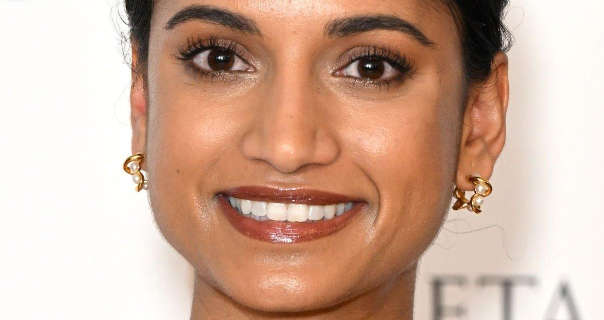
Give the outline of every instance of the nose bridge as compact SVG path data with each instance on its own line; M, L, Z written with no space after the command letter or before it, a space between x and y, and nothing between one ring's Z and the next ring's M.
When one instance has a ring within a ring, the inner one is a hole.
M295 142L296 138L308 138L308 134L315 130L317 119L312 119L318 114L311 112L315 107L313 104L313 95L310 83L310 79L300 67L295 65L290 67L284 66L280 67L273 80L272 85L267 94L264 107L265 115L265 120L270 122L265 126L265 130L272 131L272 137L276 140Z
M314 152L317 126L317 121L314 117L311 94L308 84L308 79L299 65L281 65L276 72L263 109L262 126L263 149L266 160L285 171L292 171L306 162L310 162Z
M293 39L281 44L284 48L279 50L284 53L275 57L274 71L272 75L271 87L268 91L271 99L275 99L268 106L290 114L302 111L301 109L309 109L308 102L312 100L312 75L310 70L312 70L312 63L305 52L304 44L298 43L294 43Z
M265 97L259 100L261 104L258 108L259 112L256 117L254 129L246 138L244 142L244 152L247 157L263 160L279 171L286 173L290 173L307 164L326 164L333 161L338 152L334 141L325 132L321 115L317 110L319 98L312 88L312 80L311 67L300 60L290 59L284 59L276 65L263 91Z

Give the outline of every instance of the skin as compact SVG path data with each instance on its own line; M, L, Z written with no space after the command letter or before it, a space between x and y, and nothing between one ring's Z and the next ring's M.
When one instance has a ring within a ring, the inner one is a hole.
M464 83L460 43L452 17L443 5L421 0L371 1L337 0L264 1L174 0L157 2L153 13L146 78L134 73L131 93L132 151L145 153L144 169L148 172L150 199L155 218L164 237L195 267L196 277L191 319L412 319L415 276L418 260L438 233L450 205L452 188L456 184L463 190L474 189L467 176L478 175L489 180L495 162L505 143L505 117L508 101L507 56L497 53L488 79L480 83ZM279 187L306 187L367 199L368 206L348 226L328 237L292 244L276 244L250 239L233 229L219 209L214 196L217 191L243 185L267 185ZM255 71L215 81L195 75L175 56L190 37L206 37L211 35L235 41L246 49ZM345 56L355 47L371 45L401 52L413 62L415 74L385 89L363 85L332 73L338 66L338 57ZM323 33L324 23L338 17L378 13L395 15L414 23L435 45L428 48L404 33L388 30L377 30L342 38L328 38ZM166 31L165 24L176 12L192 4L213 5L252 18L263 36L248 35L213 23L191 21ZM137 63L138 53L133 50L133 64Z

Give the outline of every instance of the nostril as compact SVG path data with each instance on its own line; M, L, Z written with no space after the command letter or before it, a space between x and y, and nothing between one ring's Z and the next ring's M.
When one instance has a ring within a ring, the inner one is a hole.
M276 170L283 173L289 173L294 172L305 165L314 163L316 164L321 162L316 157L317 141L286 132L274 133L262 135L257 133L252 133L246 136L242 147L242 151L245 157L251 160L257 160L264 161Z

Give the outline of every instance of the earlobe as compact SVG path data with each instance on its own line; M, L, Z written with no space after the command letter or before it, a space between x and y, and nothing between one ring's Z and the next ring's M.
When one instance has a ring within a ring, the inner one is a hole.
M141 153L145 153L147 117L147 110L148 106L147 102L146 93L143 76L137 73L138 68L136 52L133 49L132 58L132 80L130 96L131 112L132 140L132 154Z
M505 143L506 135L506 116L509 96L508 65L507 55L500 51L494 58L491 67L491 72L486 80L471 86L464 116L456 181L457 186L463 190L472 190L474 186L468 179L472 176L479 176L490 180L495 163L501 152Z

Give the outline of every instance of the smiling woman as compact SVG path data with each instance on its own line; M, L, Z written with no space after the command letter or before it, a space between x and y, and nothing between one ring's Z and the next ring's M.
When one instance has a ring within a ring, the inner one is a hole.
M415 273L419 259L439 231L453 195L458 197L455 207L479 212L483 199L492 191L488 180L505 141L505 118L508 102L507 33L501 22L505 0L473 1L426 1L422 0L354 1L347 0L259 1L180 0L160 1L126 0L131 32L133 78L131 94L132 153L123 168L134 176L138 191L147 188L155 218L164 238L195 267L196 277L191 319L412 319ZM473 190L475 195L468 201L463 193Z

